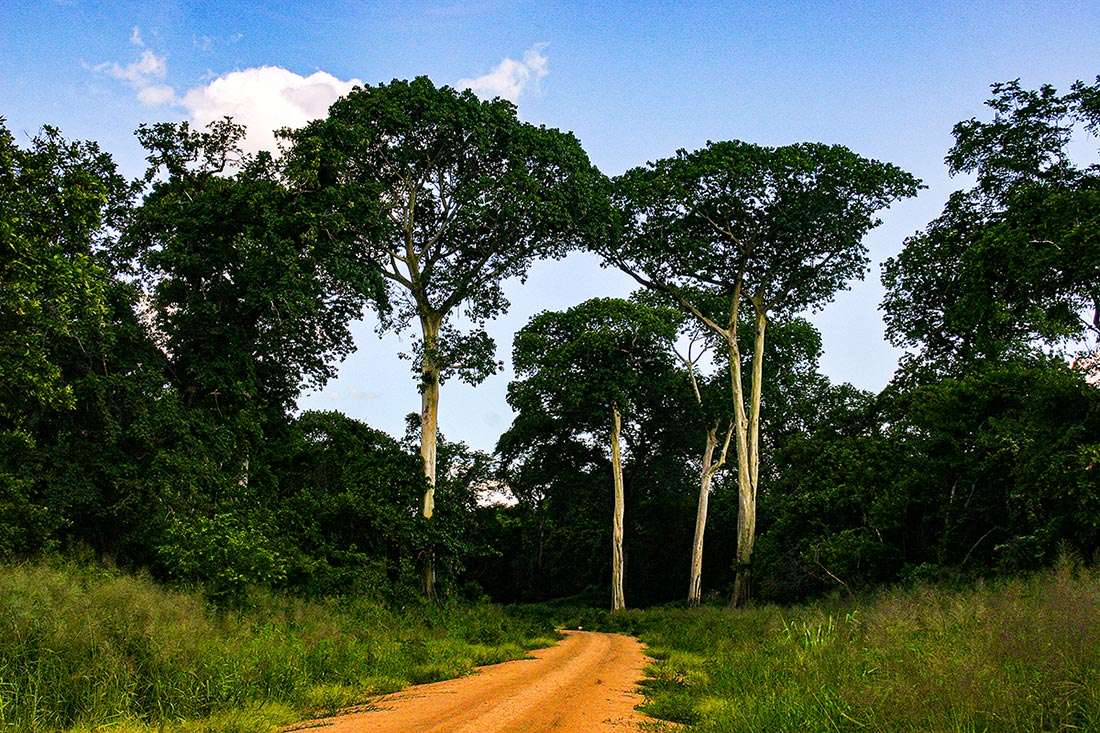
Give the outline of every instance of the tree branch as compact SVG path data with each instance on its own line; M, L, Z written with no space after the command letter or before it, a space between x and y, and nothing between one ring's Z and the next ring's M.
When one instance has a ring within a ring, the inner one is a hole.
M616 258L607 258L620 269L640 284L646 287L666 293L672 297L686 310L718 335L728 338L728 332L715 322L704 314L693 304L689 301L673 286L655 279L649 280L639 275L633 270Z

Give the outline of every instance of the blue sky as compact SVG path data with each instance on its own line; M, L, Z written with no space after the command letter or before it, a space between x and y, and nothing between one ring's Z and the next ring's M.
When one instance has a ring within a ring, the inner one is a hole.
M438 83L471 84L480 93L511 96L526 120L575 131L595 163L608 174L712 140L736 138L770 145L806 140L845 144L862 154L896 163L921 177L929 187L918 198L895 206L867 240L875 264L868 277L812 318L824 335L823 369L832 379L880 389L896 367L897 354L883 339L877 263L899 250L902 239L936 215L949 192L964 182L948 180L942 161L954 122L980 114L991 82L1019 77L1030 87L1046 82L1061 86L1100 74L1100 2L665 3L389 2L366 3L118 2L0 2L0 114L22 140L48 122L72 137L97 139L131 176L141 171L142 155L132 132L143 121L192 119L199 122L227 111L243 115L255 127L289 124L316 114L354 80L375 82L426 74ZM357 349L324 391L303 398L303 407L341 410L397 435L419 402L408 364L396 358L408 340L376 337L369 321L355 325ZM600 268L592 258L576 254L564 261L537 265L526 285L508 284L512 311L490 327L507 365L512 334L539 310L563 308L597 295L626 295L632 288L624 276ZM440 427L447 436L488 450L511 419L504 397L508 370L474 389L456 382L443 385Z

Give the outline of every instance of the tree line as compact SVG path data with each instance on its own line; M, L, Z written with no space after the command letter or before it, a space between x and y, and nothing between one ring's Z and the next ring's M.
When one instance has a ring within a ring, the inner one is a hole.
M95 142L71 142L50 126L23 146L0 124L0 556L10 559L59 552L103 558L174 581L203 584L215 599L238 600L250 584L264 584L308 594L485 593L504 601L582 594L614 608L725 593L735 607L903 580L1030 570L1067 548L1089 559L1100 547L1100 395L1095 385L1100 318L1100 167L1070 155L1100 130L1100 83L1030 90L1012 82L992 86L991 119L961 121L945 162L974 184L951 195L942 213L882 266L887 335L905 353L893 381L879 395L829 381L820 371L821 336L805 317L868 272L865 238L885 209L922 188L912 174L837 145L715 142L608 177L594 166L574 135L520 121L513 105L417 79L357 88L333 104L327 117L279 134L278 153L242 154L243 129L228 118L198 130L183 122L146 125L136 133L148 156L145 175L128 181ZM442 386L453 377L475 385L502 368L485 325L510 307L500 283L577 249L592 252L640 286L629 299L601 298L533 317L515 336L508 400L516 416L491 456L444 438L437 418ZM422 403L400 440L336 412L297 412L301 392L324 384L353 347L348 325L370 308L381 330L415 334L409 359ZM485 490L504 486L516 503L486 506Z

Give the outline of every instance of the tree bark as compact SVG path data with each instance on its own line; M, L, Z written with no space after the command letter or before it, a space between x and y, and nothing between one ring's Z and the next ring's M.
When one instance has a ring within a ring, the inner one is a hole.
M421 416L421 443L420 450L423 471L426 479L426 485L421 505L421 514L426 519L432 519L434 512L434 497L436 481L438 414L440 383L440 371L435 361L439 324L437 319L424 316L421 320L424 350L420 388L422 401ZM436 598L434 552L428 549L421 561L421 590L428 599Z
M759 304L754 304L757 308L756 315L752 367L752 376L750 412L743 430L746 434L743 440L739 434L739 496L738 539L736 559L736 572L731 605L736 608L745 607L751 596L752 574L751 561L755 538L756 508L759 473L759 443L763 356L767 319L766 314ZM731 353L731 368L735 372L734 389L738 421L745 420L743 387L740 376L740 353L734 341ZM744 459L740 454L743 445L745 449Z
M691 565L688 600L690 606L698 606L701 601L701 579L705 528L706 524L709 500L709 494L713 476L712 466L714 453L717 445L717 426L708 429L705 448L700 476L700 484Z
M759 476L759 457L760 423L762 388L762 371L767 320L766 314L758 308L756 316L752 372L752 383L749 432L751 462L750 467L754 501L754 507Z
M625 608L625 600L623 588L624 564L623 548L624 494L620 448L621 416L617 405L612 405L612 416L611 448L614 491L614 504L612 530L612 586L611 611L617 611Z
M700 475L700 490L697 507L697 514L692 559L688 598L690 606L698 606L701 601L701 580L704 540L710 492L713 478L726 462L729 447L734 428L732 424L728 428L718 459L713 458L717 444L718 423L708 430Z
M755 523L755 494L751 481L751 457L749 453L748 424L744 406L744 393L741 370L741 354L738 342L738 304L736 299L731 314L730 328L726 336L729 355L738 469L738 535L735 583L731 603L732 607L743 607L747 601L750 593L748 565L752 550L752 535Z

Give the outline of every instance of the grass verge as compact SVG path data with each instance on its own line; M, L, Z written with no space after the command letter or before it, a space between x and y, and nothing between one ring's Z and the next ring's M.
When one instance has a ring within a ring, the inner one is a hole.
M612 615L600 611L531 606L513 612L552 623L637 633L656 660L647 671L645 711L655 717L687 724L687 730L730 733L798 731L926 731L1032 733L1036 731L1100 731L1100 573L1063 561L1056 569L1035 576L979 586L969 590L948 590L931 586L892 590L859 600L733 611L722 608L663 608Z
M475 666L522 657L527 650L553 642L554 630L537 619L512 617L490 604L412 604L397 609L366 600L307 601L269 593L250 596L247 611L214 613L197 594L169 591L146 578L90 568L19 565L0 568L0 729L24 731L95 730L264 731L310 716L325 715L415 683L430 682L470 673Z

